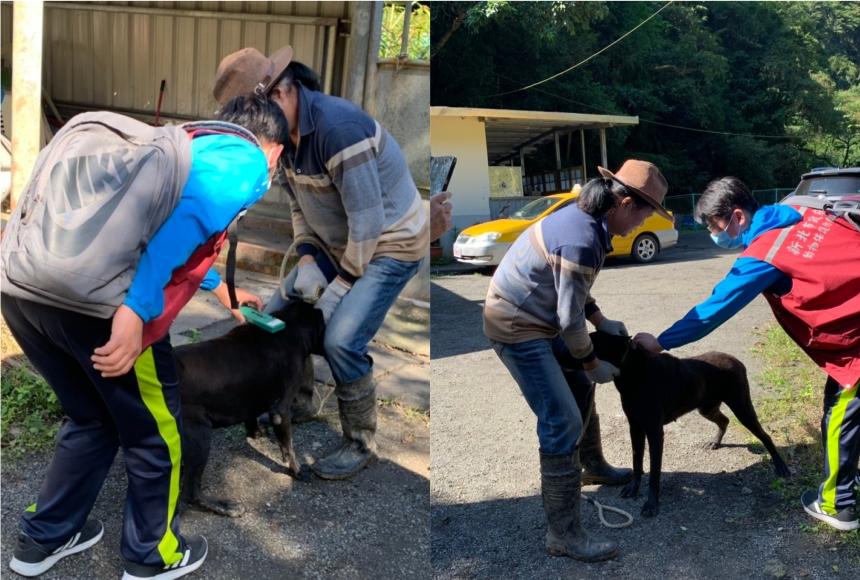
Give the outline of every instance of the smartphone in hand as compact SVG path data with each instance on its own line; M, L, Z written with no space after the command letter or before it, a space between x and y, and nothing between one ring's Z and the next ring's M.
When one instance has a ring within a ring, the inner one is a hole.
M431 196L447 190L449 184L456 164L457 158L453 156L445 156L435 157L431 157L430 172L430 192Z

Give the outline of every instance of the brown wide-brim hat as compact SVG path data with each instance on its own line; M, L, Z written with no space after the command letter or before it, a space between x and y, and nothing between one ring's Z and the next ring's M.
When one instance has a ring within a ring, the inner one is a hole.
M627 160L615 174L599 165L598 170L603 177L614 179L652 206L658 214L668 219L672 219L669 213L661 205L668 191L668 185L667 181L658 168L650 162L638 160Z
M258 50L250 47L241 49L227 56L220 62L215 78L213 92L215 99L222 106L235 96L256 94L267 95L292 60L293 50L290 45L282 47L268 58Z

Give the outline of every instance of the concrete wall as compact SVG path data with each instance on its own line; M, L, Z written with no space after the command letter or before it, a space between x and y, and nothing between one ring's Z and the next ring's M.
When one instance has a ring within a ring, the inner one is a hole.
M411 173L418 187L424 190L429 190L429 168L430 146L429 124L430 69L428 65L409 64L397 70L394 64L380 64L377 72L376 107L376 118L396 139L408 160Z
M457 163L448 189L454 194L452 198L453 210L452 215L453 229L442 237L440 241L446 255L450 254L453 241L462 229L489 219L489 197L490 191L488 157L486 141L485 123L477 118L471 117L464 118L441 116L430 116L431 151L433 156L452 155L457 157Z

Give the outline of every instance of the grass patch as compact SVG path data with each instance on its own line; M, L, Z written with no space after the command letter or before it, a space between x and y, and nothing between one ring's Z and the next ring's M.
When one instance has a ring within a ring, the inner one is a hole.
M822 372L779 326L772 326L765 330L753 351L763 360L762 382L768 392L768 396L756 402L756 410L760 421L770 435L792 469L792 477L785 479L773 478L770 488L778 493L785 509L798 510L800 496L805 489L817 489L822 476L822 451L820 441L820 424L822 413L823 389L826 378ZM860 530L846 533L834 530L822 522L811 520L801 524L801 532L821 535L826 542L858 554L857 562L860 566ZM755 442L762 452L763 464L770 470L770 459L756 438L749 434L751 444Z
M377 398L377 404L381 407L386 407L397 410L402 413L407 419L418 420L429 424L430 415L429 411L424 410L405 405L392 398Z
M0 420L0 439L5 452L15 458L31 452L45 450L52 447L63 416L62 410L53 391L40 375L36 373L27 365L21 363L4 367L2 385L2 420Z

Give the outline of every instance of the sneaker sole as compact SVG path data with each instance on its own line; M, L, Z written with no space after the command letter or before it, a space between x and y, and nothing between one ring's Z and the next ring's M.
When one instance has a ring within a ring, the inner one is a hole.
M851 531L860 529L860 520L855 520L851 522L843 522L824 514L822 514L808 507L807 505L803 504L803 507L807 514L819 520L840 531Z
M99 533L91 539L75 546L68 550L49 556L41 562L35 563L31 563L23 562L13 557L9 565L12 570L18 574L27 577L34 577L42 574L54 566L59 561L65 557L84 551L97 543L102 537L104 533L104 526Z
M208 555L208 548L207 553L201 559L194 563L184 567L166 571L155 576L142 577L131 574L128 572L124 572L121 580L173 580L192 573L198 569L203 563Z

